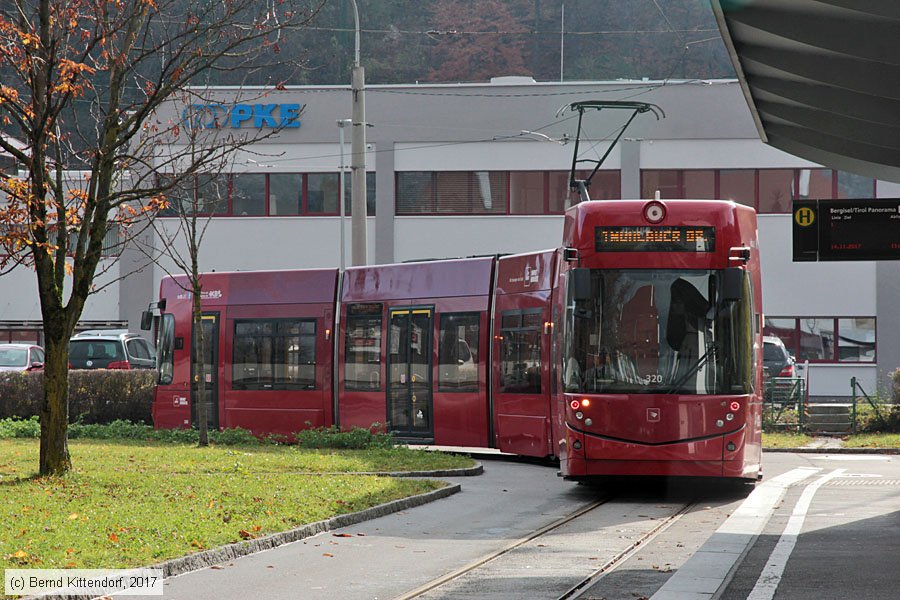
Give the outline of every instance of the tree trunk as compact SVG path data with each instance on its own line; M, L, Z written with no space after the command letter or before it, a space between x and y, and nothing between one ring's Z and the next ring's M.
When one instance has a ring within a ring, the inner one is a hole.
M40 417L40 448L39 471L40 476L62 475L71 470L71 461L67 445L68 407L68 345L64 339L62 344L51 335L46 336L43 400Z
M194 397L192 401L195 402L199 437L199 446L203 447L208 446L208 423L206 399L205 372L205 355L201 300L202 287L199 282L199 277L195 276L193 285L192 320L193 337L192 348L192 355L194 379Z

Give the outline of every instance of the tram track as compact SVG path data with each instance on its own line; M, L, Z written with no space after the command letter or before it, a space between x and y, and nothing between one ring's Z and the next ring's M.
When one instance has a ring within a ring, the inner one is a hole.
M455 570L394 598L394 600L411 600L416 598L477 597L477 593L450 590L453 585L460 585L465 577L475 582L490 579L490 569L502 560L510 558L518 552L527 552L528 548L545 547L551 545L538 543L585 518L601 507L615 507L616 496L610 495L599 499L521 538L514 540L498 550L489 553ZM650 541L663 532L696 505L695 501L674 503L670 508L670 514L659 517L652 517L642 514L635 517L645 517L649 521L657 521L653 527L645 530L609 555L602 558L602 564L585 574L571 578L574 584L568 582L557 587L565 589L562 594L556 593L545 597L561 600L574 600L590 588L594 583L636 553ZM622 530L611 526L603 530L597 530L596 534L613 536ZM510 591L512 595L521 597L522 590ZM572 557L573 561L584 557ZM483 571L483 575L479 577L479 570ZM590 557L593 561L599 557Z

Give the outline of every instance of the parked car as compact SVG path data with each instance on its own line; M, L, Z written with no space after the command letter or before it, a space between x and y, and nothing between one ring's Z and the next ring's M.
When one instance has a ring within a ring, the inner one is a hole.
M12 343L10 344L0 344L0 371L31 371L43 369L44 364L44 354L43 350L40 346L29 344L24 344Z
M69 364L71 369L150 369L156 367L156 357L155 350L151 344L138 334L130 333L125 330L92 330L78 333L69 341Z
M764 350L764 354L763 358L764 368L764 374L767 380L776 377L793 377L795 374L795 358L789 353L781 339L775 336L763 336Z

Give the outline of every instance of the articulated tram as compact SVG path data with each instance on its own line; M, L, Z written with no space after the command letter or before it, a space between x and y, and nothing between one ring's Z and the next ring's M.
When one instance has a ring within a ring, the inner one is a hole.
M583 201L566 212L562 247L534 253L333 269L216 273L203 274L204 382L192 373L191 297L184 277L164 278L154 310L158 342L158 382L152 412L156 428L186 428L197 424L193 392L205 385L208 423L213 428L243 427L257 434L290 435L304 428L335 425L345 429L379 424L409 443L492 448L519 455L559 458L562 475L573 480L612 475L697 476L755 480L761 474L762 310L755 211L732 202L704 200Z

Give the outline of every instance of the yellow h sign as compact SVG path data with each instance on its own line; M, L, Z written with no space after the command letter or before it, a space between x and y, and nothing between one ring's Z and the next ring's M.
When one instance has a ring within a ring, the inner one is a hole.
M806 207L801 207L794 212L794 219L797 224L802 227L807 227L812 225L815 219L815 212L812 208Z

